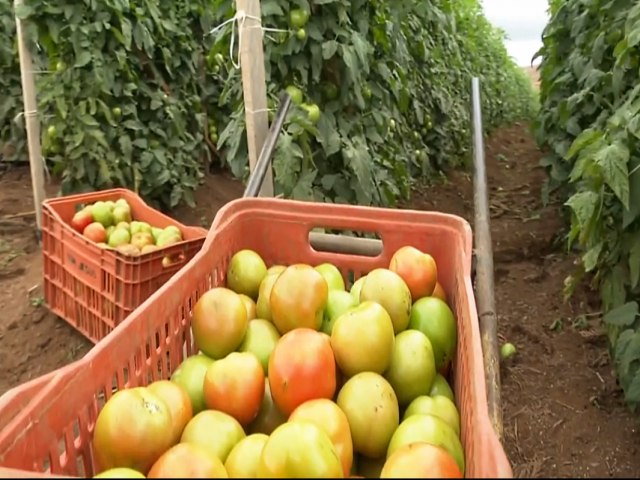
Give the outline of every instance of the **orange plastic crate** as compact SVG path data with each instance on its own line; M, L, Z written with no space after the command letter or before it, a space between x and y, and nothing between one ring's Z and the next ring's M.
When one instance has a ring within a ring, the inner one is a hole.
M224 284L227 265L232 255L240 249L249 248L258 251L268 264L279 264L332 262L342 270L346 280L354 280L375 268L387 266L396 248L409 244L431 253L438 263L440 280L456 315L458 324L458 347L452 370L453 385L461 418L461 435L466 457L466 476L478 478L512 478L510 463L489 421L478 320L470 277L472 239L470 225L459 217L437 213L322 204L269 199L240 199L229 203L219 211L202 249L185 267L149 298L107 338L101 342L82 359L58 372L30 401L29 405L0 431L0 465L6 468L75 476L89 476L95 474L91 441L96 415L116 388L144 385L156 380L168 378L185 357L196 352L190 329L190 313L198 298L210 288ZM317 251L309 245L308 233L316 227L331 229L377 232L383 243L383 250L377 257L371 257ZM0 398L0 413L12 408L11 404L16 395L11 392Z
M49 309L74 327L95 343L101 340L199 251L207 234L204 228L185 226L149 206L134 192L124 189L113 189L97 192L50 199L43 202L42 225L42 240L44 283L44 297ZM76 211L76 205L125 198L130 206L134 220L145 221L160 228L175 224L182 232L184 241L159 250L135 257L123 255L113 250L102 249L73 229L69 223ZM162 260L168 256L172 263L165 267Z

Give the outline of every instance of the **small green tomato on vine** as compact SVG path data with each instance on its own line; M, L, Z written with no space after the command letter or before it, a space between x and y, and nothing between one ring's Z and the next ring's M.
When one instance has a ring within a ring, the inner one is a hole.
M372 97L372 93L371 88L367 85L366 84L362 91L364 98L368 100Z
M302 104L303 100L303 92L297 87L293 85L290 85L286 87L286 91L287 93L291 98L293 104L298 105Z
M112 115L117 119L119 119L121 117L122 113L122 111L120 107L114 107L112 110Z
M52 125L48 127L47 132L47 136L52 139L57 137L57 128L53 125Z
M289 18L291 26L298 29L302 29L307 23L309 18L309 14L306 10L300 9L295 9L290 11L290 15Z
M307 35L305 29L301 28L297 30L296 34L296 38L301 41L303 41L306 39Z
M396 124L395 120L393 119L392 118L389 122L389 127L391 130L395 130Z
M58 61L56 64L56 72L61 73L59 72L63 72L66 68L66 64L62 61Z
M338 96L338 89L336 85L332 83L328 83L323 86L322 90L324 95L327 100L335 100Z
M314 124L318 122L320 118L321 112L319 107L315 104L305 104L301 105L303 109L307 111L307 115L310 122Z

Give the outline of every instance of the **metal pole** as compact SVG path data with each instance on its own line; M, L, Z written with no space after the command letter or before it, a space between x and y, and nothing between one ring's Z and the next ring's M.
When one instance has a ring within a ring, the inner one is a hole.
M476 265L476 280L475 285L477 296L477 305L482 342L489 412L494 428L501 441L503 436L503 423L500 391L501 387L497 332L497 315L495 309L494 280L494 271L486 170L483 137L483 130L479 79L475 76L472 80L472 109L474 141L474 205L475 215L474 222Z
M280 104L275 116L274 121L269 130L266 137L254 169L249 178L243 197L256 197L261 189L272 159L277 143L278 138L291 105L291 97L285 92L280 99Z

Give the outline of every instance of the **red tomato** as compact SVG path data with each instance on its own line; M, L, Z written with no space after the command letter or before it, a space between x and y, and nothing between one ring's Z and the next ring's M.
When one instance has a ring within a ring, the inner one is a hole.
M269 361L268 375L270 388L273 400L280 410L288 416L300 405L307 401L320 398L332 399L336 389L336 364L328 335L316 331L308 328L301 328L290 331L281 337L271 354Z
M265 384L264 372L261 363L254 354L247 352L233 352L226 357L214 362L208 369L204 379L204 396L206 405L209 409L221 411L232 416L244 427L254 420L259 412L264 394Z
M93 218L90 209L86 208L74 214L70 223L73 228L81 234L87 226L93 222Z
M90 240L96 243L102 243L106 242L107 238L107 233L105 227L101 223L97 222L91 222L83 231L83 235Z
M436 285L437 279L437 268L436 263L432 256L412 246L405 246L398 249L391 258L389 269L400 275L409 288L414 302L423 297L432 295Z
M464 478L454 458L445 449L423 442L416 442L404 446L394 452L386 461L380 474L380 478L428 478L432 479L443 478Z
M180 443L165 452L154 464L148 473L147 478L229 478L224 466L218 457L204 448L198 445L189 443Z

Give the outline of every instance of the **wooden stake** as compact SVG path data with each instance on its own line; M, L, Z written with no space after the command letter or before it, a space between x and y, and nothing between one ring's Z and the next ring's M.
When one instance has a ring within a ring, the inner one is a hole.
M261 18L260 0L236 0L237 11L245 13L247 17L240 24L239 30L240 46L240 65L242 77L250 170L254 170L267 135L269 125L267 107L267 95L263 45L263 32L260 21L255 20ZM259 196L265 197L274 197L272 167L269 164Z
M44 186L44 170L40 139L40 129L35 86L32 57L25 38L21 19L16 16L16 32L20 64L24 114L27 136L29 159L37 227L38 238L40 238L41 224L42 201L47 197ZM15 0L13 5L16 9L23 4L23 0Z

